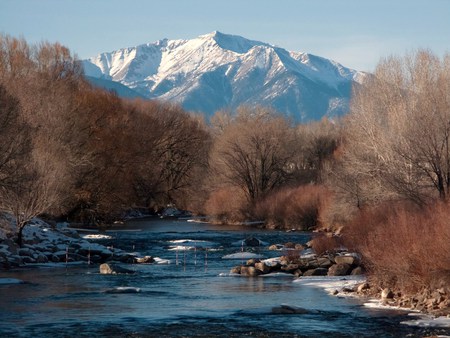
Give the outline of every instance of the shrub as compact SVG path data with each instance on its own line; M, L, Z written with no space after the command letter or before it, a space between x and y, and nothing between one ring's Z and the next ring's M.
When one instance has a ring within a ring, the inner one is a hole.
M315 228L322 225L321 218L321 212L325 209L330 196L330 192L325 187L316 185L308 185L295 188L285 188L269 195L261 201L257 202L253 210L254 214L256 218L265 220L269 224L276 228L281 228L307 230Z
M438 287L449 284L450 280L450 211L447 203L439 203L433 206L423 209L403 204L385 205L362 211L358 217L343 230L344 244L362 254L365 265L371 273L383 283L390 286L395 286L416 291L422 287Z
M204 208L206 214L224 223L229 222L243 221L245 218L245 209L247 209L247 204L245 196L241 190L233 187L225 187L218 189L211 192L205 204Z
M334 236L329 236L332 234L330 233L319 233L318 235L314 237L311 241L311 247L313 250L317 255L321 255L325 253L329 253L336 252L341 246L341 245L338 238Z

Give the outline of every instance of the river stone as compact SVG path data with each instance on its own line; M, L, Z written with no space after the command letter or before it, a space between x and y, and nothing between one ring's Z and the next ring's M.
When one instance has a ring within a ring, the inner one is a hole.
M281 268L281 270L289 273L292 273L299 269L299 265L297 264L288 264L288 265Z
M280 305L282 306L273 307L272 309L272 313L275 314L306 314L310 313L310 311L306 309L294 306L286 305Z
M135 258L135 262L140 264L144 264L153 263L155 262L154 258L151 256L145 256L141 258ZM128 257L125 258L128 259Z
M242 276L253 277L257 276L262 273L254 267L252 266L242 266L241 269L241 274Z
M324 268L314 268L316 269L311 269L304 272L303 275L304 276L326 276L328 272L328 269Z
M231 274L240 274L241 272L241 266L235 266L237 267L233 267L230 271Z
M352 270L350 274L353 275L363 275L364 273L364 269L360 266L358 266Z
M357 259L356 257L348 255L343 255L345 256L335 256L335 260L336 264L341 264L356 265L358 264Z
M347 275L350 270L351 266L348 264L344 263L340 263L332 266L328 269L328 276L342 276Z
M113 264L103 263L102 265L101 263L99 270L100 270L100 274L132 274L135 272L134 271L120 267L120 266Z
M260 271L264 274L266 274L270 272L270 270L271 270L269 266L268 266L263 262L256 262L258 263L254 263L256 264L254 265L256 269Z
M330 259L329 259L325 257L319 257L317 260L318 266L324 268L328 268L333 265L333 264Z

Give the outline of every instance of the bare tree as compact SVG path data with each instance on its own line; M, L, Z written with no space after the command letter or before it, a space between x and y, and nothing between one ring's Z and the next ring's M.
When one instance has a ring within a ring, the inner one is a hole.
M239 112L234 121L223 127L223 132L216 137L211 157L211 165L213 169L213 175L217 175L218 181L242 189L247 197L249 203L263 197L268 193L284 184L291 176L294 154L296 150L293 141L295 137L293 129L284 118L267 109L260 108L252 109L244 107Z
M440 59L429 51L420 50L403 58L390 57L380 62L373 77L355 93L351 106L351 112L346 121L346 145L337 172L338 178L335 183L353 194L357 194L358 204L371 203L387 199L398 198L408 199L420 204L426 203L429 199L437 196L444 200L449 197L450 187L450 55Z

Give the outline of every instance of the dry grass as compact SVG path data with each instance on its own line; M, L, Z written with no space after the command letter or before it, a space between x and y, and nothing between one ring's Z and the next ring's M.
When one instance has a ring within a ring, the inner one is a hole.
M361 253L368 269L375 276L385 285L398 287L415 291L423 287L437 287L448 286L450 281L450 209L448 204L439 203L431 207L419 210L413 207L404 205L386 205L362 212L355 220L344 229L343 234L346 246Z
M255 217L263 220L277 228L295 229L306 230L312 229L322 225L321 218L321 211L325 208L330 197L330 193L324 186L310 185L293 188L286 188L271 194L255 205L254 210Z

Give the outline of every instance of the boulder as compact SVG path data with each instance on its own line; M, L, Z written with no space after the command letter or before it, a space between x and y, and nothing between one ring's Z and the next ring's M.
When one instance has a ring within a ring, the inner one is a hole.
M258 262L253 266L258 270L262 272L260 273L266 274L270 272L271 270L272 269L263 262Z
M261 272L254 267L252 266L242 266L241 269L240 273L242 276L253 277L257 276L261 274Z
M344 263L341 263L333 265L328 269L328 276L343 276L347 275L350 271L351 267L349 264Z
M235 266L237 267L233 267L230 271L231 274L240 274L241 272L241 266Z
M370 287L371 286L367 283L363 283L359 285L358 284L357 291L358 293L362 293L364 290L368 290Z
M359 265L358 259L354 256L348 255L343 255L341 256L335 256L335 263L338 264Z
M328 268L333 265L333 264L330 259L329 259L326 257L319 257L318 259L317 257L317 262L318 266L324 268Z
M358 266L352 270L350 274L351 275L363 275L364 273L364 269L360 266Z
M260 261L259 260L252 258L250 260L249 258L246 262L246 265L249 266L255 266L256 263Z
M281 270L289 273L293 273L297 270L299 270L299 265L297 264L288 264L287 266L283 266L281 269Z
M316 269L311 269L304 272L303 275L304 276L326 276L328 272L328 269L324 268L314 268Z
M100 274L131 274L135 273L134 271L127 269L124 268L114 264L103 263L102 265L101 263L99 270L100 270Z
M268 250L274 251L279 249L277 245L276 244L272 244L274 245L269 246Z

